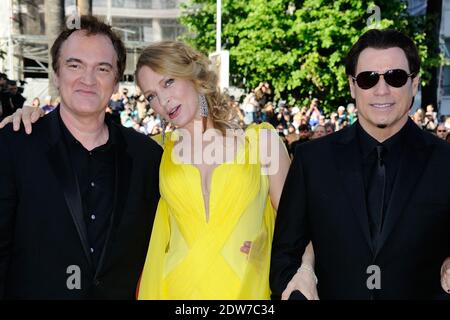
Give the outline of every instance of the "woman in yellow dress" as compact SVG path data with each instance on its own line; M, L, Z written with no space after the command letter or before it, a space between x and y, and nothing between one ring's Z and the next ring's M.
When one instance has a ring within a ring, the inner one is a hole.
M228 107L217 87L217 78L215 72L209 70L208 59L183 43L175 42L160 42L151 45L144 50L138 61L136 73L137 82L152 108L164 119L178 128L173 132L164 135L163 144L164 151L160 168L160 190L161 196L154 223L148 252L137 295L139 299L270 299L269 274L271 242L277 206L289 165L289 157L277 134L269 124L251 125L244 132L238 128L236 117ZM311 251L304 260L314 261Z

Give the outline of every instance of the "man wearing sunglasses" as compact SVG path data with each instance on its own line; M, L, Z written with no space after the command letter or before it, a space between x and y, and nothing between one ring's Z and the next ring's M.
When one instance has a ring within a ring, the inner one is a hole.
M316 260L315 270L318 280L318 294L321 299L431 299L450 296L445 294L440 285L441 266L450 253L450 171L446 169L450 160L450 145L427 132L420 130L408 116L419 82L420 61L417 49L410 38L394 30L370 30L361 36L348 53L346 67L351 93L358 111L358 121L346 129L298 147L285 184L278 211L272 250L271 285L274 297L279 297L285 289L299 297L296 273L300 266L299 257L310 240L313 244ZM433 188L436 175L444 182L440 189ZM330 183L324 185L319 177L326 177Z

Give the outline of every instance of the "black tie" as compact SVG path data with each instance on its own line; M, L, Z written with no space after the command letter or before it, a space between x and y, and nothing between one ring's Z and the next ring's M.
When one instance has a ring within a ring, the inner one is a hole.
M372 175L368 189L368 204L369 222L372 241L375 247L377 246L377 240L381 230L383 215L384 203L386 180L386 170L385 165L383 161L383 157L385 148L383 145L377 145L376 148L376 154L377 158Z

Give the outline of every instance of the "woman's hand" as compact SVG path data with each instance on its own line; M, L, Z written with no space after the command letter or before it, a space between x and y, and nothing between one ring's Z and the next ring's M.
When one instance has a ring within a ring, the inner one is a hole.
M317 279L312 268L308 266L302 265L294 276L288 284L286 288L283 292L281 296L282 300L288 300L290 296L293 291L298 290L309 300L319 300L317 289Z
M41 108L37 108L28 106L25 106L16 110L15 113L5 118L0 123L0 130L7 124L13 122L13 131L18 131L20 128L21 121L25 128L26 133L29 134L32 132L32 123L35 123L40 117L44 116L45 112Z

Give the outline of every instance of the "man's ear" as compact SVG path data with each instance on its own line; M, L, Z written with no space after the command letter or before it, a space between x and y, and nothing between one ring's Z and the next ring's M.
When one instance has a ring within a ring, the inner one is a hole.
M56 71L55 73L54 71L53 75L53 79L52 77L53 83L53 84L55 87L56 88L59 90L59 77Z
M416 77L412 79L412 93L413 97L417 94L418 88L420 81L420 77L418 74Z
M353 79L352 76L349 75L348 78L350 88L351 96L354 100L355 98L355 84Z

